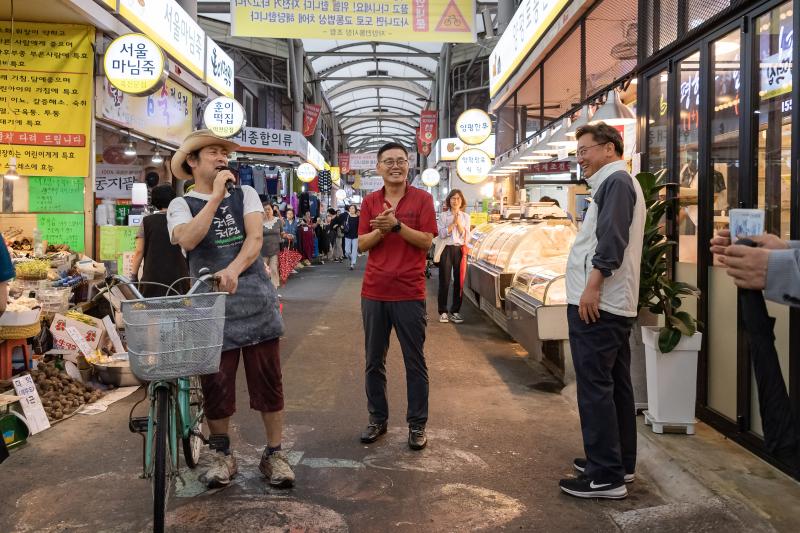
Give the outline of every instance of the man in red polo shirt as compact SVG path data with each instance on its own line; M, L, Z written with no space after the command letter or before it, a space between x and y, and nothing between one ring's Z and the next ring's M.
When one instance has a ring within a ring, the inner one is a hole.
M383 178L385 187L366 196L362 203L358 232L358 249L369 253L362 289L362 314L365 334L366 360L365 376L369 415L369 424L360 437L363 443L373 443L387 431L388 410L385 363L391 331L395 329L402 350L406 371L408 401L407 420L409 427L408 445L414 450L422 450L427 443L425 431L428 415L428 376L424 353L424 344L427 319L425 300L425 276L426 254L438 230L432 196L426 192L407 183L409 164L407 149L398 143L388 143L379 149L377 171Z

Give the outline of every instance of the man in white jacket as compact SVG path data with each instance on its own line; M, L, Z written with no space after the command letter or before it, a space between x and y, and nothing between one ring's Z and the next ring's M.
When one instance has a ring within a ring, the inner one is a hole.
M582 475L560 481L561 490L576 497L621 499L627 496L626 482L633 482L636 459L636 434L635 409L630 373L629 335L637 313L641 253L646 212L643 194L638 183L628 172L623 156L623 141L618 131L604 122L577 129L577 160L591 190L592 200L569 257L566 276L569 335L576 376L578 403L586 458L575 459L573 465Z

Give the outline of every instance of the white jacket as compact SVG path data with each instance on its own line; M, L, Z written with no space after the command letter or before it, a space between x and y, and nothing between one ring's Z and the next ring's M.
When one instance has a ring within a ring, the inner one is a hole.
M604 274L605 278L601 291L600 309L618 316L631 317L637 316L641 258L646 211L643 194L639 183L628 173L625 161L616 161L605 166L587 180L591 190L592 199L568 259L566 278L567 303L578 306L592 270L596 268Z

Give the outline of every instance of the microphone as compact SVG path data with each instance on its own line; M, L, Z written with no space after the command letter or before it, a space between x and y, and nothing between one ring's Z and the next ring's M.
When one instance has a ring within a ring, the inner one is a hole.
M227 190L230 194L237 186L236 181L227 181L225 185ZM237 171L229 166L219 166L215 169L218 171L229 170L235 176L233 177L237 177Z

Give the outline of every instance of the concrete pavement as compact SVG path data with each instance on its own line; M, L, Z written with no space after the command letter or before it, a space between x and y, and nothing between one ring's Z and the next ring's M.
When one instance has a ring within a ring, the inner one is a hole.
M435 277L429 282L427 352L431 383L429 446L422 452L411 452L406 444L404 369L395 337L388 357L390 432L377 443L365 446L357 439L367 420L363 381L363 337L358 296L365 257L353 273L342 263L302 269L282 290L287 331L282 347L286 418L285 448L290 448L298 481L292 490L271 490L256 469L265 440L259 418L249 409L244 376L240 375L232 438L240 474L229 488L207 493L190 470L185 472L169 505L169 531L345 531L384 532L507 530L538 531L797 531L798 522L785 517L780 520L738 503L732 495L709 487L686 470L655 439L644 438L642 464L627 501L581 501L559 493L557 480L572 474L571 459L582 455L578 418L572 403L561 394L539 391L550 378L543 369L526 361L524 350L466 301L463 310L465 324L440 324L436 318ZM98 416L76 416L33 438L0 467L0 531L146 531L150 526L151 501L149 484L141 478L141 438L127 431L127 417L141 390ZM782 479L781 491L791 497L798 484ZM674 486L664 485L664 471Z

